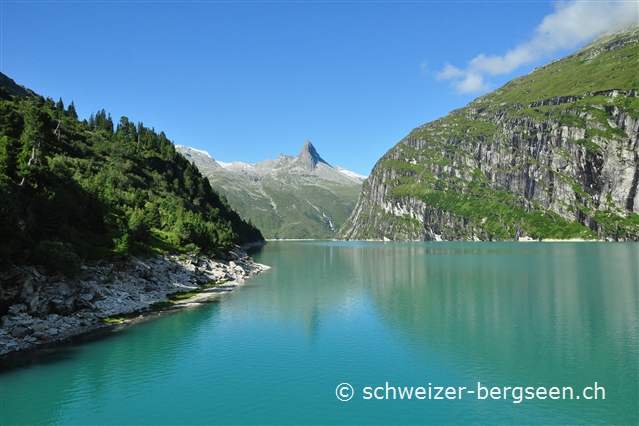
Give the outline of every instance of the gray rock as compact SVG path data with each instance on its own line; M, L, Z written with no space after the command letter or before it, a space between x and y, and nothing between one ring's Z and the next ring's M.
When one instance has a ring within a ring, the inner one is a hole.
M26 310L26 306L23 304L15 304L8 308L8 312L13 315L17 314Z
M39 344L52 338L77 334L97 325L100 318L122 312L128 312L147 307L153 302L166 300L166 294L197 288L199 284L212 282L212 273L220 279L231 279L227 272L237 273L223 263L206 258L190 257L188 261L190 268L176 258L176 262L171 262L166 258L159 256L153 259L142 261L131 259L104 267L90 266L82 269L85 276L66 281L51 280L40 287L34 268L29 268L28 276L21 270L13 274L18 277L13 288L15 300L18 301L23 290L29 293L23 303L18 303L9 307L9 314L0 318L0 352L7 350L9 342L16 342L15 351ZM118 279L111 279L108 285L110 289L100 283L98 278L102 272L110 272L113 277L117 275ZM140 270L145 264L153 275L149 280L139 277ZM233 263L238 270L246 267L244 260ZM7 275L6 271L0 278Z
M63 282L58 285L57 294L61 295L62 296L66 296L70 294L72 292L71 291L67 283L65 282Z
M48 334L44 332L34 332L32 336L37 339L47 341L45 340L50 340L51 336Z
M84 301L88 302L94 299L94 294L90 293L84 293L79 296L83 301Z
M11 336L15 338L23 338L32 334L32 331L27 328L28 327L19 326L14 328L11 332Z
M59 297L54 298L51 302L52 308L54 312L60 315L69 315L75 311L75 296L70 296L64 299Z
M39 300L39 294L40 293L36 292L28 296L25 300L25 302L28 308L29 312L31 312L35 311L38 306Z
M34 289L32 280L30 276L27 276L22 286L21 297L23 299L25 299L34 292Z

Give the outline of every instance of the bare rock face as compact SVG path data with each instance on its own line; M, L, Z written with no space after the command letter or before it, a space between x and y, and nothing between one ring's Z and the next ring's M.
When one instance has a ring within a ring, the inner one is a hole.
M572 55L549 64L513 81L440 119L417 128L381 158L366 181L354 212L340 232L342 239L430 240L515 240L521 238L571 238L638 241L639 237L639 114L636 81L636 65L632 65L639 54L639 27L633 27L619 33L604 36Z
M329 165L320 156L310 141L306 141L300 153L296 159L297 162L300 166L309 170L315 170L319 162Z

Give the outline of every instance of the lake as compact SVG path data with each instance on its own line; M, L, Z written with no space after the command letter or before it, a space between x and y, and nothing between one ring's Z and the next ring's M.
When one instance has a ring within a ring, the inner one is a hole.
M489 423L564 424L589 423L635 424L639 423L639 243L484 243L450 242L398 243L270 242L253 256L257 261L273 267L215 303L188 309L115 330L83 344L64 345L21 366L3 369L0 375L0 424L443 424Z

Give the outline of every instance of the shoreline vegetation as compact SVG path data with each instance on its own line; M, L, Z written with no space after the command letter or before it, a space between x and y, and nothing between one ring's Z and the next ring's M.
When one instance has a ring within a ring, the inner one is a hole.
M0 273L0 278L6 285L3 296L4 300L16 300L11 306L3 306L7 311L0 319L0 362L29 351L46 349L76 337L92 333L96 331L132 323L138 320L173 310L213 302L244 283L244 279L271 268L254 261L245 251L265 243L257 243L236 247L220 259L212 259L206 256L188 255L154 255L144 258L137 257L117 258L83 263L77 277L70 279L59 273L45 275L44 268L36 266L15 266Z
M152 313L211 300L239 285L243 279L267 268L252 261L245 251L252 242L264 242L260 230L240 217L195 166L179 153L165 133L122 116L118 123L103 109L80 120L73 102L67 105L39 95L0 73L0 263L0 361L10 354L22 353L27 349L48 347L66 339Z

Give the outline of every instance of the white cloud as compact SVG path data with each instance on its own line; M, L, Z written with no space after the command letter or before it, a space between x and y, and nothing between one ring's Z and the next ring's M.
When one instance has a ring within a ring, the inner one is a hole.
M465 74L465 72L453 66L448 63L447 62L443 70L437 74L437 79L441 80L444 79L462 78Z
M421 71L424 75L428 75L429 73L428 63L427 61L423 61L420 66Z
M440 80L452 80L453 85L459 93L468 93L488 90L483 78L487 75L496 75L510 73L521 66L532 62L549 55L560 49L572 48L581 43L589 41L601 33L615 28L638 23L639 17L639 5L636 1L610 2L573 1L555 3L555 12L545 17L540 25L536 28L534 37L530 41L520 44L502 56L488 56L481 54L471 60L465 70L457 68L447 63L444 68L436 77Z
M483 76L480 74L470 72L465 75L463 79L457 82L457 88L460 93L470 93L489 90L484 81Z

